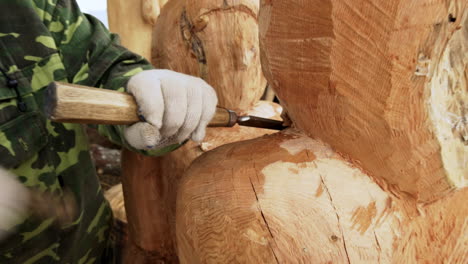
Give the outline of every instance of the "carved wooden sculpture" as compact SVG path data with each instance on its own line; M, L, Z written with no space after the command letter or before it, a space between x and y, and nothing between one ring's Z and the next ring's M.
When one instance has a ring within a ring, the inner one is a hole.
M109 27L111 31L120 35L121 39L121 44L126 47L148 59L151 57L152 29L160 12L160 8L163 6L158 2L166 2L168 1L149 0L107 0L107 7Z
M161 231L168 227L164 218L164 205L160 201L160 194L154 191L160 182L158 178L146 174L142 174L136 169L143 165L138 159L144 159L140 155L124 150L122 154L122 178L125 203L125 211L117 206L122 204L118 199L123 197L115 194L107 196L113 198L110 205L115 205L113 209L119 219L124 223L128 221L128 231L129 239L123 250L124 256L123 263L149 263L153 260L171 262L175 262L177 258L173 249L172 238L169 233ZM151 56L152 29L164 1L152 0L108 0L108 14L110 31L120 34L122 45L150 60ZM113 191L118 192L118 188ZM151 225L147 224L151 221Z
M282 107L271 102L258 102L267 82L262 75L259 56L257 15L259 2L255 0L227 3L220 1L170 0L162 10L155 27L153 37L153 64L158 68L165 68L201 77L213 86L217 92L221 106L236 110L240 113L270 118L279 119ZM145 157L125 150L122 155L123 167L123 183L125 198L126 215L129 223L129 233L132 245L124 261L128 263L153 263L159 261L171 263L177 261L175 242L175 200L179 181L183 173L195 158L207 151L224 144L254 138L275 131L237 126L232 128L209 128L205 140L200 144L190 142L179 149L163 157ZM206 59L200 64L196 55L183 55L194 53L193 47L186 42L196 40ZM146 52L146 45L139 42L137 37L126 46L136 52ZM194 22L202 12L206 23L203 28L193 28ZM132 36L132 32L120 31L121 39L127 39ZM191 71L195 67L200 67L201 71ZM119 23L133 23L121 19Z
M259 0L222 1L218 0L175 0L168 3L157 24L154 31L152 62L156 67L171 69L192 75L201 77L213 86L220 96L218 105L237 111L245 111L251 108L260 98L263 93L266 82L261 70L258 34L258 22L257 17Z
M468 165L467 124L468 2L463 0L445 1L395 1L345 0L307 1L263 0L260 9L260 36L263 71L298 129L227 145L205 154L192 163L181 184L177 206L177 232L179 257L182 263L464 263L468 258L467 189Z

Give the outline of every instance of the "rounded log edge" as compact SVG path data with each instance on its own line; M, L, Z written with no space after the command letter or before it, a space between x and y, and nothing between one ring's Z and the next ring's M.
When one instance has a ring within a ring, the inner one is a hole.
M219 96L219 105L237 111L249 109L260 99L266 86L266 80L263 75L260 63L257 14L260 0L219 1L209 0L171 0L164 7L153 30L152 55L151 61L156 68L168 69L202 78L214 88Z
M380 177L396 188L411 195L423 203L433 202L456 190L467 186L468 128L466 120L467 80L468 18L468 2L464 0L442 1L394 0L371 4L366 0L356 0L351 3L340 1L303 1L294 5L285 0L265 0L260 3L259 28L262 68L268 82L273 88L295 125L307 134L328 143L336 150L354 160L358 160L365 169L375 177Z
M177 199L176 228L179 260L184 263L357 263L365 261L369 263L412 263L422 261L441 263L450 260L455 263L465 259L467 238L466 218L468 206L464 201L468 196L468 188L463 188L434 203L423 205L403 193L394 194L386 188L385 184L378 185L373 179L334 152L325 144L307 137L293 130L289 130L255 139L225 145L198 157L187 171L180 185Z
M175 211L177 187L184 172L191 163L195 159L203 153L222 145L238 141L250 139L276 132L273 130L261 129L249 127L236 126L229 128L215 127L207 129L206 138L200 143L190 141L178 149L161 157L154 157L144 156L127 150L123 150L122 159L126 163L122 164L123 175L122 180L124 184L123 192L125 193L125 207L123 207L123 199L122 188L116 187L108 194L114 213L119 220L123 220L123 229L130 230L130 243L126 251L134 257L139 254L143 254L142 259L148 257L148 262L157 258L169 260L176 260L175 245ZM273 102L259 101L244 114L246 114L279 120L282 110L281 106ZM125 263L136 263L127 258Z

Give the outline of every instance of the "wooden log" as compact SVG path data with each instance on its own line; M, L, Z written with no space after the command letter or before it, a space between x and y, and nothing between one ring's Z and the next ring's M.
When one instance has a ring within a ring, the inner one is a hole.
M260 38L264 73L295 124L309 135L327 142L336 150L361 164L364 169L374 176L385 180L398 191L408 193L419 200L427 202L436 200L454 189L466 186L468 177L468 128L466 120L468 41L467 28L468 2L464 0L445 1L441 0L433 1L389 1L351 0L347 1L323 0L305 1L293 4L285 0L262 1L260 19Z
M125 203L126 214L128 220L129 236L132 243L126 250L124 256L124 263L135 263L135 259L142 263L153 263L157 262L166 263L177 263L177 256L174 250L174 241L171 235L170 228L167 218L168 205L163 202L167 194L164 189L166 179L160 176L160 172L150 163L155 160L125 150L122 153L122 165L123 175L122 180Z
M127 218L124 203L122 184L117 184L105 192L105 198L108 200L113 212L115 218L122 222L127 223Z
M122 182L124 195L118 195L118 188L108 195L112 196L111 205L117 205L111 208L116 211L116 217L123 223L129 223L128 228L130 243L125 244L124 253L124 263L154 263L159 261L166 263L177 263L175 232L175 211L177 191L183 174L192 161L202 154L219 146L233 142L251 139L262 135L274 133L274 130L237 126L230 128L212 127L207 129L206 137L202 143L189 142L177 150L162 157L146 157L126 150L122 151ZM282 110L280 106L271 102L259 102L250 110L246 112L249 114L279 120ZM124 204L119 199L125 198L125 208L119 205Z
M267 78L299 131L286 131L247 141L226 145L200 156L186 172L180 185L177 200L176 226L179 258L182 263L464 263L468 257L468 227L466 223L468 190L466 185L468 148L465 143L465 115L467 90L468 1L334 1L305 1L263 0L259 19L262 65Z
M124 261L128 263L153 263L157 261L176 262L175 237L175 198L179 180L185 170L196 157L205 151L219 145L240 140L251 139L274 131L236 126L232 128L209 128L204 142L200 146L190 142L178 150L163 157L155 158L145 157L123 150L122 162L125 200L131 242ZM183 68L169 66L174 65L194 64L193 58L177 54L152 60L157 68L166 68L205 78L217 90L220 106L229 107L243 114L251 114L267 118L278 117L281 111L278 105L270 103L257 103L265 86L265 80L261 72L258 51L258 27L255 19L259 4L257 0L242 1L241 5L228 4L227 7L220 6L218 1L190 1L190 6L187 6L187 21L193 17L191 11L212 10L206 17L216 22L209 23L203 28L204 18L197 23L197 33L204 42L204 51L207 56L207 71L187 71ZM119 30L126 47L147 57L148 55L146 44L147 37L139 38L130 30ZM156 23L156 28L166 28L165 33L168 37L180 35L180 28L173 26L174 22L161 18L169 16L173 9L169 5L174 1L176 6L183 1L172 0L161 10L161 14ZM119 23L130 25L135 24L132 20L142 20L142 16L126 16L119 16ZM154 41L153 48L171 48L172 43L167 42L161 43ZM208 71L208 79L200 73ZM125 8L118 12L128 12ZM147 31L139 33L146 36ZM184 45L183 52L188 49ZM127 26L117 25L117 28Z
M268 101L274 101L276 95L275 94L274 90L268 85L266 88L264 95L262 97L263 100Z
M237 111L244 111L251 108L261 98L266 82L262 73L259 59L258 26L257 16L259 0L226 1L208 0L175 0L169 2L165 7L154 30L152 62L156 67L168 69L200 77L212 85L220 96L218 105Z
M107 0L107 8L109 27L111 32L119 34L121 38L121 44L124 46L146 58L151 58L152 27L152 24L147 22L152 22L155 20L160 8L157 0Z
M160 13L160 9L162 8L160 1L156 0L142 0L142 15L145 22L150 25L155 25L157 19Z
M212 127L207 129L207 136L201 143L189 142L177 150L162 157L147 157L124 150L122 157L123 180L125 196L126 213L130 223L134 221L129 227L133 243L132 249L127 249L126 262L131 264L133 258L146 259L145 263L151 263L159 258L169 263L176 263L175 216L176 200L179 184L185 171L196 158L206 152L225 144L254 138L276 132L273 130L261 129L249 127L241 127L237 125L231 128ZM280 119L282 109L279 105L269 102L258 102L255 107L246 113L267 118Z
M168 1L169 0L158 0L160 8L162 8Z
M157 177L148 177L148 175L139 174L139 167L143 164L138 160L143 158L137 154L123 149L122 158L122 176L125 205L127 214L128 225L122 222L120 233L128 233L128 241L122 250L123 254L123 263L154 263L161 262L174 263L178 261L173 249L173 240L169 232L161 232L158 228L165 228L165 216L161 210L162 205L154 200L158 195L155 191L159 181ZM152 24L157 12L157 0L150 3L146 0L108 0L108 13L110 30L120 35L123 45L129 49L143 56L149 60L151 58Z
M432 204L418 204L409 196L395 196L385 183L371 177L332 150L327 144L312 139L297 131L286 131L251 140L226 145L204 154L192 163L180 185L177 203L177 238L181 263L463 263L467 256L468 230L466 224L468 188L463 188Z

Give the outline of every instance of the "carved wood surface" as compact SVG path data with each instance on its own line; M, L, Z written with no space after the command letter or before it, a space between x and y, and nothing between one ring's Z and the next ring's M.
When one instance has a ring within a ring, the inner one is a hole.
M219 106L238 111L245 111L253 106L261 97L266 86L266 82L261 70L258 34L258 22L257 17L259 0L224 1L214 0L171 0L165 7L154 30L152 62L156 67L169 69L188 74L201 77L215 88L219 96Z
M298 130L285 131L255 139L226 145L204 154L194 161L181 182L177 200L177 232L179 257L182 263L464 263L468 257L468 209L466 180L468 176L465 111L468 91L467 84L468 2L463 0L408 1L334 0L291 1L281 0L263 0L259 18L262 67L266 76Z
M467 256L468 230L466 224L468 212L468 205L465 201L468 194L468 188L462 188L432 204L419 204L408 195L394 194L385 183L369 176L350 162L344 159L323 142L309 138L300 132L290 130L251 140L229 144L204 154L192 163L180 185L177 202L177 232L180 263L464 263Z
M327 142L336 150L361 164L370 174L384 179L397 190L408 193L422 201L434 201L455 188L466 186L468 174L467 158L468 154L467 140L468 128L465 118L467 91L467 28L468 4L467 0L407 1L380 1L358 0L341 1L327 0L305 1L293 4L284 0L263 1L260 13L260 40L262 52L262 64L265 75L296 125L310 136Z

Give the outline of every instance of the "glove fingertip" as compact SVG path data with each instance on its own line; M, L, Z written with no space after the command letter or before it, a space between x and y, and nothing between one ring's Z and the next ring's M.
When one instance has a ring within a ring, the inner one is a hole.
M140 134L142 138L145 145L145 148L149 149L153 149L161 139L161 136L158 130L153 126L149 124L148 124L144 129L139 132L142 134Z
M200 127L192 134L191 139L196 142L202 142L206 135L206 128L202 127Z
M161 137L158 128L149 123L141 122L133 125L125 129L125 137L128 143L133 147L137 149L151 149L155 147L161 139Z
M149 114L151 115L144 116L144 117L146 121L147 122L156 127L157 129L161 129L162 125L162 116L157 114Z

